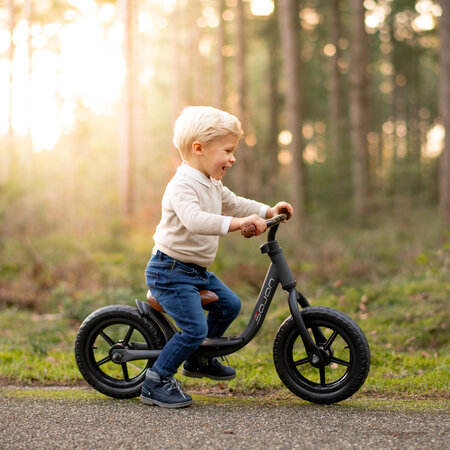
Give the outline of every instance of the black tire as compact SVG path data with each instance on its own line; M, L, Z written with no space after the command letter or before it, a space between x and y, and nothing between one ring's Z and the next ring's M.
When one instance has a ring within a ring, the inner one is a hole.
M275 367L280 378L287 388L296 395L310 402L321 404L331 404L344 400L358 391L363 384L369 372L370 364L370 350L365 336L361 329L351 318L340 312L331 308L318 306L305 308L301 310L302 317L316 345L329 350L329 360L324 368L316 368L311 365L304 349L304 345L292 316L286 319L278 330L274 343L273 352ZM311 329L319 326L326 338L326 342L317 342Z
M124 305L112 305L100 309L94 312L85 319L77 334L75 342L75 356L78 367L85 380L95 389L108 396L121 399L133 398L140 395L142 384L144 380L146 368L153 366L153 360L130 361L122 364L117 364L112 361L109 352L113 345L121 344L126 347L132 347L134 343L146 344L148 349L161 349L165 342L162 332L151 319L142 316L136 308Z

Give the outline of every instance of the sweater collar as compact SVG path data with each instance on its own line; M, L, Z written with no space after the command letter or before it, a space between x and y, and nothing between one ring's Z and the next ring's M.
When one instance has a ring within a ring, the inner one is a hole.
M188 165L187 163L183 162L181 166L179 166L178 171L184 175L197 181L209 188L209 187L213 186L210 178L205 176L202 172Z

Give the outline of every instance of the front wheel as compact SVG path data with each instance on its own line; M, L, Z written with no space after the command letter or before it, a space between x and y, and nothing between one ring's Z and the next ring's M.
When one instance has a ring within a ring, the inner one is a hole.
M363 384L368 374L370 366L370 351L365 335L356 323L345 314L331 308L320 307L308 307L301 310L301 314L307 328L316 344L322 351L325 362L318 367L311 365L292 315L286 319L279 329L276 336L273 349L274 362L278 375L287 388L296 395L308 401L321 404L331 404L344 400L358 391ZM319 328L323 333L318 333Z
M79 329L75 342L75 352L76 362L82 375L91 386L100 392L111 397L124 399L136 397L140 394L145 375L146 369L152 366L153 360L137 360L124 363L115 363L111 358L113 348L138 349L136 348L157 349L162 348L165 342L161 331L152 320L141 315L136 308L125 305L113 305L99 309L86 318Z

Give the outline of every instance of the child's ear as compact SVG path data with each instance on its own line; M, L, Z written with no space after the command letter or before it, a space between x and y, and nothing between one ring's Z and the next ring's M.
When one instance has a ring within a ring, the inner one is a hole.
M192 149L194 153L195 154L199 156L203 154L203 146L201 142L199 141L194 141L192 145Z

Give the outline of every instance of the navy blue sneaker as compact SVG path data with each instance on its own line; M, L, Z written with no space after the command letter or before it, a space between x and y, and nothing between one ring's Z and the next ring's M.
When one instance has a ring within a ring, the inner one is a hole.
M161 377L150 369L147 369L146 376L142 389L140 400L143 403L150 405L156 405L168 408L180 408L192 404L192 398L183 389L180 382L173 377Z
M233 380L236 376L236 372L234 368L221 364L216 357L203 360L198 360L194 358L188 358L185 362L182 371L183 375L196 378L206 377L215 380Z

